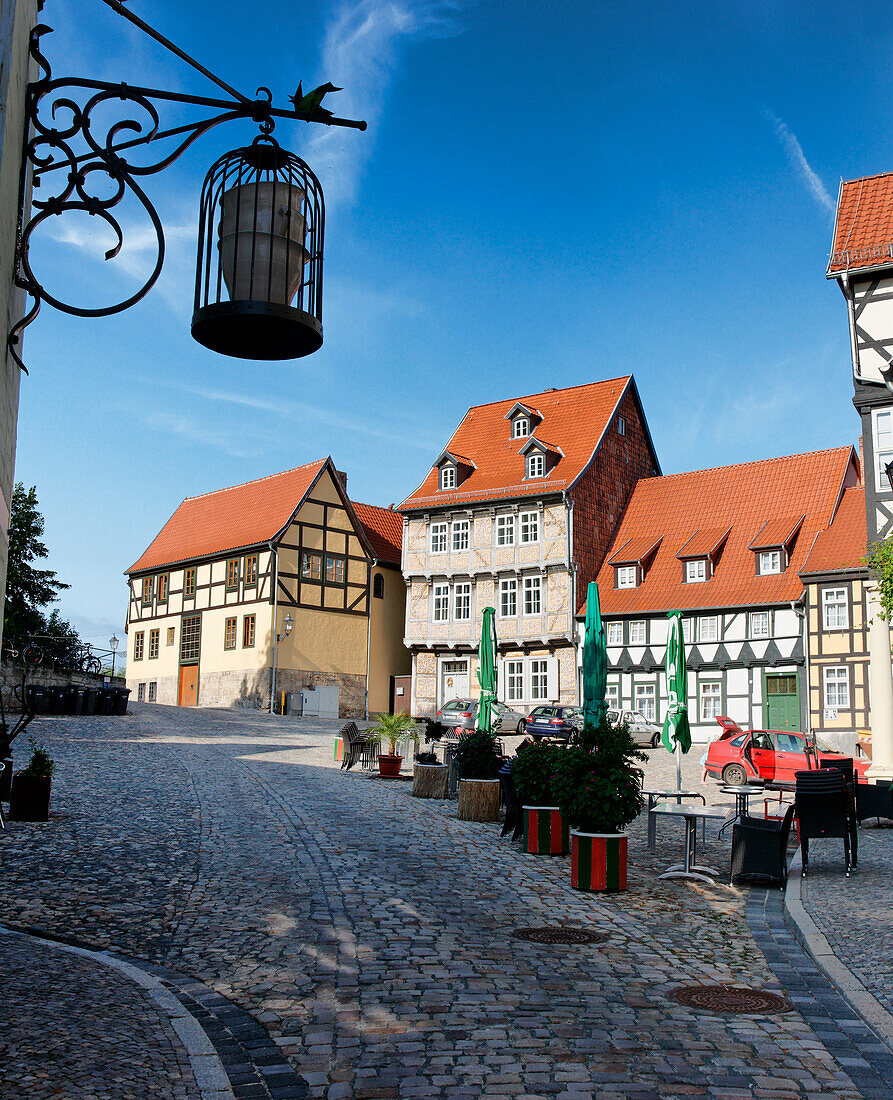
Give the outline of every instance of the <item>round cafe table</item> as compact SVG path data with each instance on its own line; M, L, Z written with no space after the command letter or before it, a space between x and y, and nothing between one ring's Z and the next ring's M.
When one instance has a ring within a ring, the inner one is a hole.
M701 791L683 790L675 789L643 789L642 793L647 797L647 847L654 850L656 842L656 820L651 812L661 799L675 799L678 805L684 799L699 798L703 804L707 803L704 795Z
M719 831L719 836L727 829L743 816L747 816L749 812L749 798L753 796L762 796L764 792L763 784L745 784L743 785L724 785L720 788L722 793L734 796L736 801L734 813Z

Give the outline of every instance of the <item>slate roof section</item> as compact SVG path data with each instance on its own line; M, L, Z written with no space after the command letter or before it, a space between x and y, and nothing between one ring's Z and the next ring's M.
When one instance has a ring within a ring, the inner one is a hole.
M598 576L602 614L608 616L698 609L771 606L799 599L803 588L797 572L803 567L816 534L829 526L845 487L858 482L858 461L852 446L731 466L638 480ZM802 515L806 517L791 551L791 560L785 572L775 575L755 576L755 554L748 546L767 522ZM675 553L691 536L693 529L732 527L712 577L703 583L683 583L684 568ZM652 540L664 537L639 587L615 590L613 558L630 539Z
M833 278L841 272L893 265L893 173L887 173L841 182L839 193L832 248L826 277Z
M401 558L403 517L394 510L357 502L353 502L353 508L365 532L376 559L400 567Z
M539 496L568 489L588 466L625 393L634 384L630 375L563 389L554 389L471 407L447 444L446 451L467 455L476 467L455 490L439 490L437 469L432 467L422 483L399 507L401 511L425 510L444 505ZM542 432L559 457L546 476L533 482L525 480L525 462L520 452L529 445L530 438L512 439L505 417L519 402L541 415Z
M800 572L801 577L815 574L845 571L867 571L863 560L867 550L867 535L864 487L853 487L845 490L839 507L832 524L817 534L805 563Z

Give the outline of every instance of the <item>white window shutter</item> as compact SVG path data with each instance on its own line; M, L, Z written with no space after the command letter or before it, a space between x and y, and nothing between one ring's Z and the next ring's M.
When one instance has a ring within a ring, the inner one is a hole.
M498 659L497 664L497 673L498 677L497 690L497 699L502 702L506 702L507 685L506 666L506 661L503 659Z
M551 657L547 659L547 691L549 702L558 702L559 696L558 664L559 660L557 657Z

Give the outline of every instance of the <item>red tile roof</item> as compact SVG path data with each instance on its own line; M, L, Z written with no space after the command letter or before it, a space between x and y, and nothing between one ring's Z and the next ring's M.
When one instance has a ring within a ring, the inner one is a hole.
M454 490L439 491L437 470L433 467L421 485L399 507L404 511L433 508L439 505L539 495L568 488L586 468L627 387L633 384L630 375L605 381L562 389L556 389L471 407L447 444L447 451L470 456L476 467ZM533 482L525 481L525 464L520 452L529 443L529 438L512 439L504 416L519 402L536 409L551 447L561 449L562 455L544 478Z
M397 511L363 503L353 502L354 510L364 529L375 556L382 561L399 566L401 561L403 517Z
M808 574L831 572L842 570L865 570L864 559L867 548L867 535L864 487L853 487L844 491L840 505L832 524L818 533L805 563L800 572L801 577Z
M652 534L629 539L630 540L618 549L610 559L612 564L637 564L648 558L656 549L662 539L659 535L656 539Z
M893 264L893 173L887 173L842 182L840 187L832 250L827 271L828 278L842 271Z
M731 530L731 526L721 526L719 527L707 527L696 530L680 549L676 552L676 557L681 560L698 557L714 556L716 552L725 541Z
M845 483L857 481L857 461L851 446L733 466L640 480L636 485L598 578L602 611L608 615L688 609L778 604L798 599L803 592L799 574L817 532L828 526ZM777 575L755 577L755 556L749 545L767 521L790 516L794 512L807 516L792 548L788 570ZM732 527L716 563L714 576L703 583L683 583L683 566L676 554L696 529ZM663 540L638 588L615 590L611 558L629 539L655 540L663 535Z
M757 550L787 547L799 530L806 516L802 514L797 516L781 516L768 520L749 544L750 550Z

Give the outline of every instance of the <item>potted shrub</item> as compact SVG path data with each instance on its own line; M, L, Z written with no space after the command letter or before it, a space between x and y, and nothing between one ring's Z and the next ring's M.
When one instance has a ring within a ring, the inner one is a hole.
M32 755L27 767L16 773L13 779L10 803L10 819L17 821L48 821L51 782L55 769L55 764L44 747L31 738Z
M565 746L540 742L527 742L520 745L512 765L512 778L524 818L524 845L527 852L534 854L565 855L569 849L569 825L562 815L556 799L555 778L560 761L567 750Z
M21 699L22 711L12 722L7 722L6 709L1 689L0 693L0 761L4 766L0 774L0 801L9 802L10 798L13 770L12 743L34 718L34 712L26 703L26 693L25 676L23 675L21 686L14 689L14 696Z
M461 738L455 749L454 758L457 772L460 777L458 819L465 820L494 822L499 820L500 791L498 774L502 761L496 750L494 739L489 733L477 730Z
M439 760L435 752L423 752L416 755L414 763L412 797L446 799L447 793L448 767Z
M379 774L384 777L395 777L399 775L402 767L403 757L396 754L397 743L408 738L417 746L419 742L419 733L413 720L405 711L395 714L380 713L377 717L376 724L368 730L369 739L380 748L385 745L388 751L378 755Z
M633 761L647 759L636 747L625 724L612 726L604 718L598 727L587 726L558 761L554 782L558 805L571 828L572 887L586 891L615 891L626 889L627 837L623 830L640 812L643 799L641 792L642 772Z

